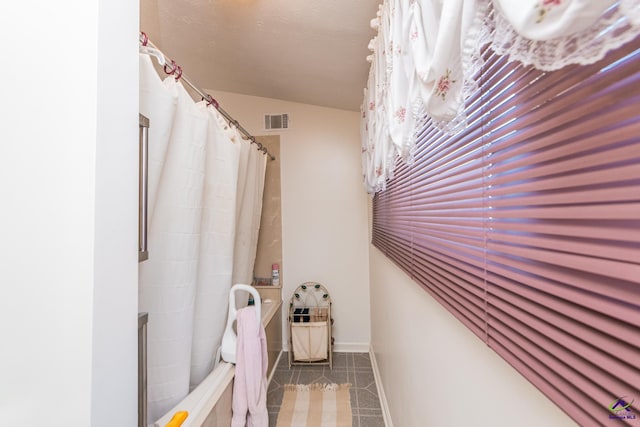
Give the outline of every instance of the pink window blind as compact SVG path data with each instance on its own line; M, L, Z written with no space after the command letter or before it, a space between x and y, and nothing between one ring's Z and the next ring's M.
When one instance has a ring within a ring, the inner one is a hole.
M619 419L618 423L633 425L640 420L640 300L640 38L611 53L595 65L570 67L547 73L507 61L487 49L479 92L467 102L468 128L452 137L426 124L419 134L414 164L398 164L386 191L376 194L373 205L373 243L462 322L581 425L610 425L611 417L635 414L637 419ZM613 413L609 408L619 398L637 401L624 412Z

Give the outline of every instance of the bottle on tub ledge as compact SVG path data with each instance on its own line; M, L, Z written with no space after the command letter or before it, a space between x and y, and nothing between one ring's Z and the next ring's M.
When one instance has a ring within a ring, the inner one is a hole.
M280 281L279 266L277 263L273 263L275 264L272 264L272 285L274 286L278 286L280 285Z

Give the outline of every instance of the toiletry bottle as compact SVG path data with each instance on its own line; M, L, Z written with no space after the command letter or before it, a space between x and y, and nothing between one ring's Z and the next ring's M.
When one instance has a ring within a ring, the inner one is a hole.
M274 263L272 266L272 285L275 286L279 286L280 284L279 265Z

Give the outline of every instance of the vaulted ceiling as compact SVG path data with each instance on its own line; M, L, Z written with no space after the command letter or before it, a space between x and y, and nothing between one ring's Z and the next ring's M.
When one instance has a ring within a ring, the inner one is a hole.
M191 80L203 88L220 90L349 110L359 110L369 69L367 44L375 34L368 24L375 15L380 0L141 0L141 28L161 50L180 65Z

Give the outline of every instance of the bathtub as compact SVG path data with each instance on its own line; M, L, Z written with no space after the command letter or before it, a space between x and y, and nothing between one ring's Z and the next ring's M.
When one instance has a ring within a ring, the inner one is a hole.
M233 380L235 372L235 365L225 362L220 362L216 368L194 389L180 402L173 408L149 427L165 427L171 420L177 411L187 411L189 415L180 427L227 427L231 426L232 410L232 398ZM267 334L268 349L269 353L268 384L271 380L277 364L282 354L281 323L281 301L279 297L271 303L263 303L262 308L262 321Z

